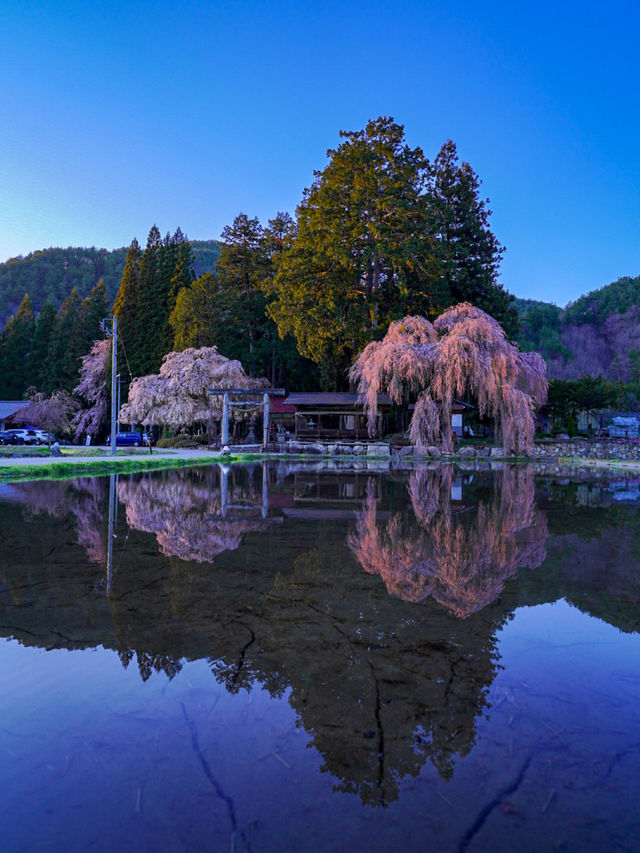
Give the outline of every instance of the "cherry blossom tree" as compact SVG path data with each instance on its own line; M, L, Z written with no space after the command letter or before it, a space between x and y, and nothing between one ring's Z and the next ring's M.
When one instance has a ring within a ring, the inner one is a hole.
M95 341L89 353L81 358L82 364L80 371L81 381L74 389L73 393L82 397L90 404L88 409L83 409L76 414L72 424L76 427L75 436L77 440L81 434L97 435L106 424L109 410L109 397L106 378L111 349L111 340L105 339Z
M373 433L376 422L378 392L386 390L398 405L412 397L417 400L409 431L412 442L420 448L440 440L447 453L453 450L451 414L455 398L472 398L481 416L493 417L505 453L528 453L533 443L535 406L544 404L547 395L546 366L539 353L521 353L515 344L508 341L501 326L485 312L467 303L461 303L442 314L433 324L421 317L408 317L391 323L383 341L369 343L351 368L350 377L356 382L368 415L369 429Z
M149 425L165 425L174 429L220 417L222 410L222 397L208 395L208 389L229 388L255 388L257 394L270 383L265 379L256 379L248 376L239 361L229 359L219 353L216 346L198 348L189 348L179 352L171 352L164 356L159 374L153 374L135 379L130 386L128 401L120 410L120 420L126 423Z
M77 411L78 406L69 393L63 390L57 391L49 396L30 388L30 402L24 407L18 410L13 416L14 421L30 423L49 432L49 439L54 432L69 432L71 428L71 417Z

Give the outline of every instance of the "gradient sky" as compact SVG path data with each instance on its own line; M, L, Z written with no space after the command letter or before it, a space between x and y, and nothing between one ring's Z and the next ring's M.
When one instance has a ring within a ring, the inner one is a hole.
M216 238L240 211L265 221L281 209L293 213L315 170L324 168L327 148L337 145L339 129L360 130L369 118L388 114L404 125L408 142L433 158L447 137L483 180L482 193L490 198L493 231L507 249L502 268L502 283L514 294L562 304L623 275L640 275L640 4L636 2L428 2L233 2L139 3L0 0L0 260L49 246L92 245L109 249L129 244L135 235L142 243L154 221L163 233L179 226L193 239Z

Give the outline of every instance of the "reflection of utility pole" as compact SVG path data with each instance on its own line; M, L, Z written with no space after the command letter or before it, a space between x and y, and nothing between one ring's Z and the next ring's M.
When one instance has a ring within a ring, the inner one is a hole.
M115 457L116 451L116 435L117 431L116 424L117 416L116 407L117 401L116 397L117 375L117 317L102 319L102 329L108 336L112 338L112 368L111 375L112 379L111 386L111 455Z
M109 498L108 521L107 565L106 591L107 597L110 595L113 570L113 546L115 517L116 513L115 508L117 498L116 487L116 474L109 474Z
M268 506L269 502L268 491L268 484L267 463L263 461L262 466L262 518L266 520L268 513ZM265 406L265 410L268 411L268 410Z
M228 489L228 476L229 470L228 466L220 465L221 479L221 514L224 519L227 513Z

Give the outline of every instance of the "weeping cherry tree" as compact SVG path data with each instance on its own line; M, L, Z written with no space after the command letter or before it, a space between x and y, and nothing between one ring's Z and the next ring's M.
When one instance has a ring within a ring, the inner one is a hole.
M76 440L84 433L95 436L107 425L109 410L109 391L107 387L107 372L111 351L111 341L107 339L95 341L89 353L81 358L80 382L74 389L73 393L84 398L90 407L79 411L73 419Z
M415 397L416 403L410 426L411 442L421 448L439 441L447 453L453 450L451 416L454 399L465 398L475 401L481 417L488 416L494 419L497 439L501 440L504 452L522 454L529 452L533 444L535 407L545 403L547 395L546 366L539 353L521 353L516 345L508 341L502 328L490 315L467 303L461 303L444 312L433 324L421 317L408 317L391 323L383 341L369 343L351 368L350 377L356 382L367 413L370 432L375 430L378 392L387 391L397 405Z

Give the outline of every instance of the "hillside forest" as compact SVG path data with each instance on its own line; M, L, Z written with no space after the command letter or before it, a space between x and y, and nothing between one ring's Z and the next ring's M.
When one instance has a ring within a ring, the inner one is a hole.
M433 320L452 305L466 301L493 316L522 350L541 352L557 385L558 406L570 412L586 392L622 409L640 398L639 278L626 278L582 298L563 310L547 303L514 299L498 281L503 248L490 229L488 200L480 198L480 180L469 164L459 160L455 144L447 140L433 160L407 145L402 126L382 116L359 131L341 131L341 145L327 152L327 166L315 173L293 216L279 211L266 224L241 212L222 232L220 241L189 241L179 228L163 236L155 224L142 247L135 238L127 249L47 249L0 264L0 317L6 320L0 343L0 399L20 399L37 392L72 391L79 385L82 360L102 336L101 320L113 313L119 324L119 366L124 398L132 379L157 372L167 352L214 345L226 357L240 360L247 373L291 390L340 390L349 387L349 368L369 342L382 340L392 322L410 314ZM575 382L584 375L593 377L588 389Z

